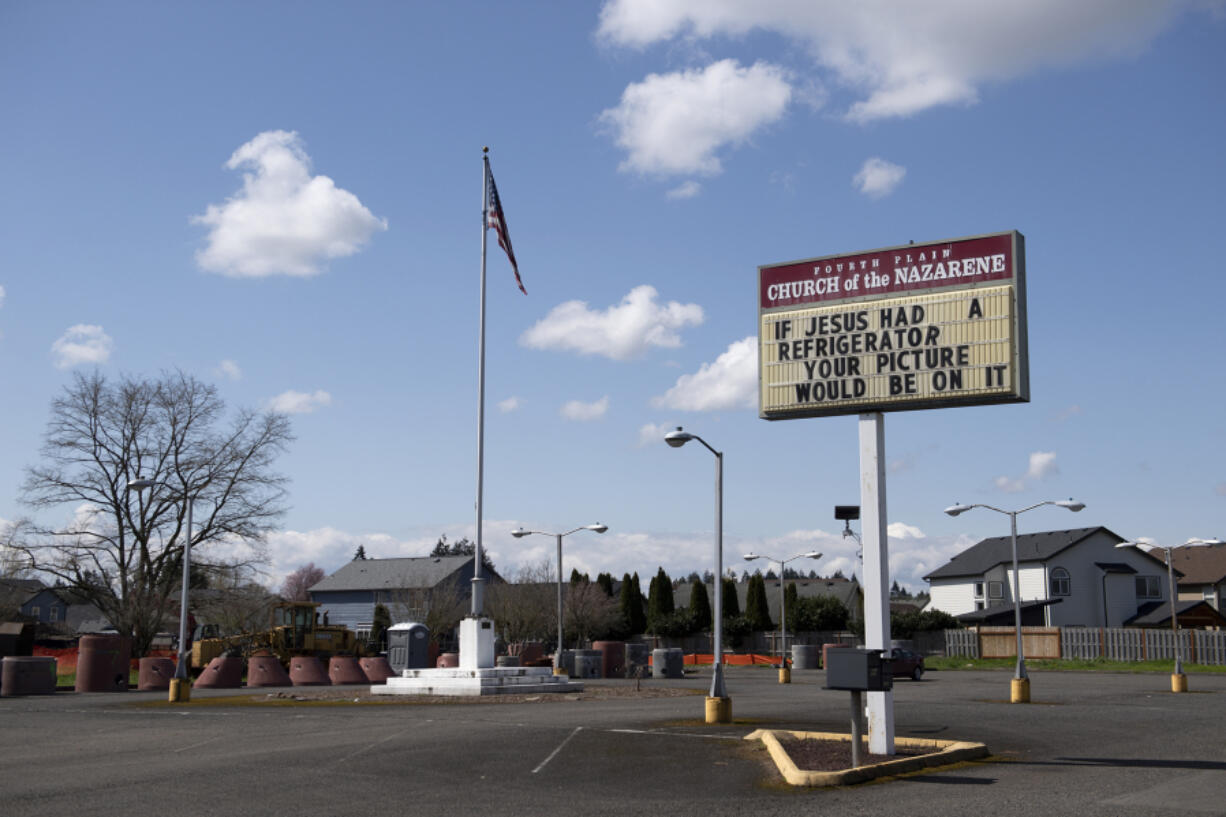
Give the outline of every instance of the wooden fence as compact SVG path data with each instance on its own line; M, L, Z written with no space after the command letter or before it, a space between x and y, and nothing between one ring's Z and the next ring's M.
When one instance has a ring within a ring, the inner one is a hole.
M1104 659L1122 661L1171 660L1175 657L1176 637L1169 629L1063 627L1057 628L1023 627L1023 656L1028 659L1073 658L1080 659ZM1016 656L1016 635L1013 627L981 627L962 630L945 630L945 651L948 656L995 658ZM1226 665L1226 631L1212 630L1180 630L1178 634L1178 650L1183 660L1190 663Z

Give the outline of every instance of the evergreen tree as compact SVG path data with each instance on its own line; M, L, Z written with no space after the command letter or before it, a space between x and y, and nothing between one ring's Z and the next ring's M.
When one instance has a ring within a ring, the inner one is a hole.
M598 574L596 581L607 596L612 597L613 595L613 578L610 573L604 572Z
M740 616L740 610L736 580L726 578L722 580L722 600L721 602L723 618L728 619Z
M691 590L689 608L693 621L694 628L698 631L705 631L710 629L712 625L712 612L706 587L700 580L693 580L691 584Z
M647 610L647 627L650 632L659 632L663 627L675 609L672 582L663 568L659 567L656 576L650 583Z
M367 558L364 546L360 544L357 548L354 555L353 560L366 560Z
M793 632L797 631L797 614L799 597L797 587L795 583L791 583L785 586L784 599L787 612L786 617L787 628Z
M390 627L392 622L390 614L386 606L382 604L377 604L374 610L370 635L370 642L378 649L383 649L386 638L386 631Z
M590 578L587 573L581 574L579 573L576 568L572 568L572 572L569 581L570 585L586 584L590 584Z
M765 581L761 573L756 573L750 578L747 593L745 616L753 631L765 631L773 628L766 596Z
M646 622L639 578L637 572L632 576L628 573L623 576L620 598L621 613L625 621L627 628L632 635L640 634L646 631Z

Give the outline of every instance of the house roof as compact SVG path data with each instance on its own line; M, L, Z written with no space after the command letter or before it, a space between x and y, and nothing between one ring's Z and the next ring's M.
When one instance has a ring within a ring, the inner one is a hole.
M1012 615L1015 611L1012 602L1006 602L956 616L958 620L967 623L982 623L993 618L1006 614ZM1062 599L1054 598L1055 599L1034 600L1022 601L1018 606L1021 612L1054 604L1061 603Z
M1012 560L1012 545L1010 536L985 539L953 557L949 562L925 576L925 580L972 576L981 576L994 567ZM1104 532L1118 542L1127 541L1105 527L1092 527L1017 535L1017 548L1019 562L1045 561L1099 532Z
M1124 622L1124 626L1133 626L1148 627L1169 625L1171 620L1171 606L1168 600L1155 600L1140 605L1135 615ZM1226 619L1204 600L1185 600L1175 602L1175 616L1182 626L1189 626L1188 622L1182 621L1185 617L1190 618L1195 614L1217 620L1218 627L1226 623Z
M1216 584L1226 579L1226 545L1176 547L1172 549L1172 567L1184 575L1179 581L1179 585Z
M405 588L432 588L474 560L472 556L427 556L423 557L376 559L359 559L352 561L318 583L309 588L309 592L364 590L391 590Z

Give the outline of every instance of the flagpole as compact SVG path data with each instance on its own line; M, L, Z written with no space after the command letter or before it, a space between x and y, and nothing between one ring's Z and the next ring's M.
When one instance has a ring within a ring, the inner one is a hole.
M483 168L481 228L480 318L478 377L479 381L478 398L477 479L476 504L476 539L471 614L474 618L483 615L483 582L482 573L483 551L483 486L484 440L485 374L485 345L486 271L488 213L488 192L489 176L488 147L483 147Z

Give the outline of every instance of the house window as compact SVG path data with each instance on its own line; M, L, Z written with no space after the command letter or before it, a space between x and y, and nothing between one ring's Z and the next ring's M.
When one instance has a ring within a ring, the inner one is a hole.
M1160 598L1161 596L1159 577L1155 576L1135 576L1136 588L1136 596L1139 598Z
M1050 578L1050 596L1067 596L1071 594L1070 583L1070 576L1067 570L1063 568L1056 568L1051 571Z
M59 615L60 611L58 607L53 605L49 610L49 622L57 622L59 619Z
M989 597L993 599L1003 599L1003 582L999 581L992 581L988 583Z
M984 594L984 583L981 581L974 583L974 598L983 598Z
M983 610L985 607L984 601L975 601L975 610Z
M40 619L40 606L32 606L30 609L30 616L36 619Z

